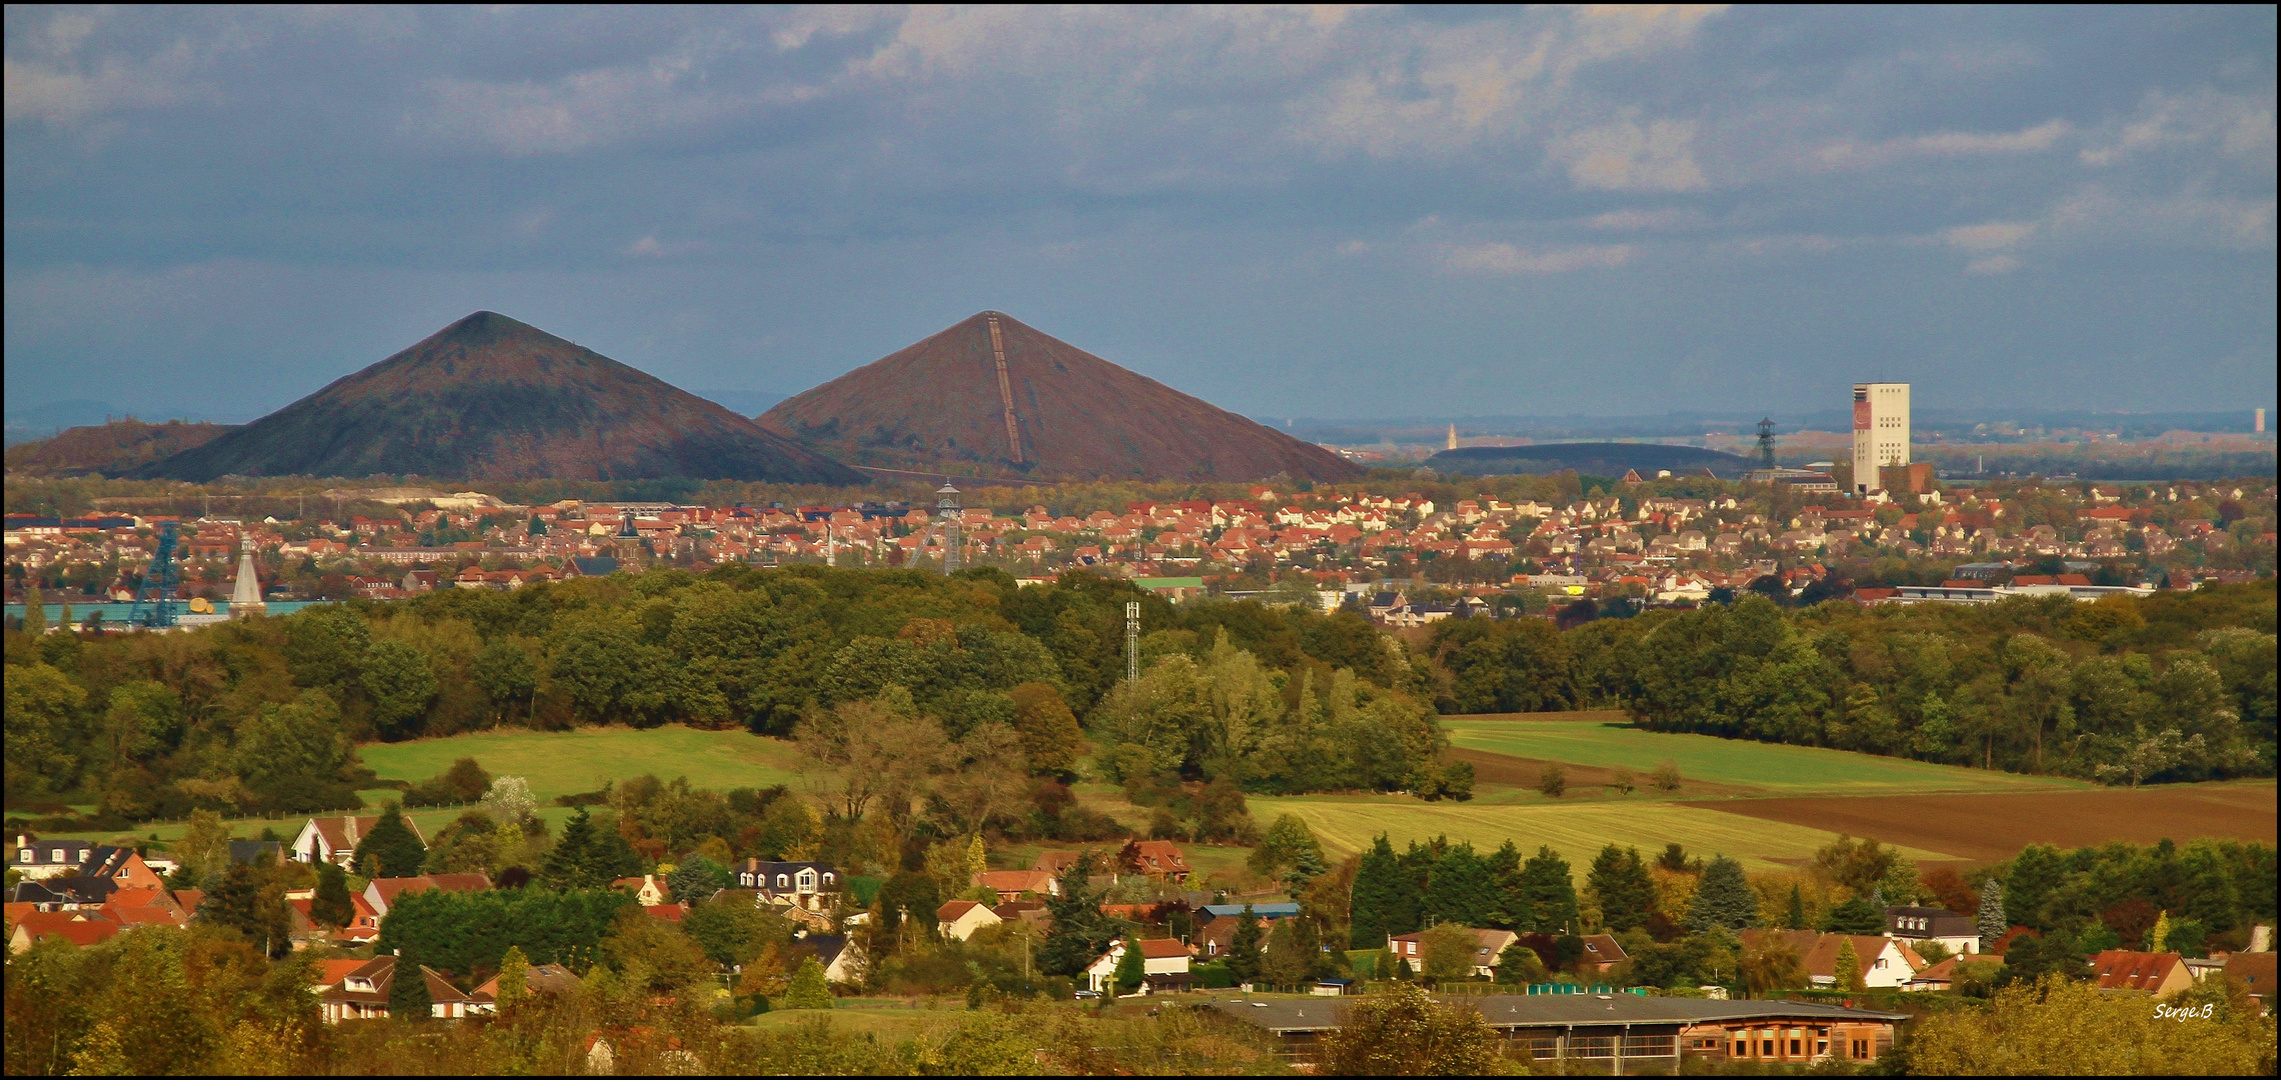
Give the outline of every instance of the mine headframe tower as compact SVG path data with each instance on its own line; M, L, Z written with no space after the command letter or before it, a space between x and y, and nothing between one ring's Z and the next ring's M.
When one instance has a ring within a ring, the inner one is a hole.
M177 522L167 521L159 524L156 549L128 617L128 626L161 629L175 627L178 616L179 570L177 564L179 541Z

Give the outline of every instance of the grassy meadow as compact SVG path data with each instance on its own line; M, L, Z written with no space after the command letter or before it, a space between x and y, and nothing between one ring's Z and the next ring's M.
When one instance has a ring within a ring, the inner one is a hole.
M706 730L672 725L644 730L613 726L554 732L512 730L359 747L359 754L380 778L419 781L442 773L459 757L474 757L491 775L524 777L540 800L599 789L604 782L651 774L665 780L685 775L693 787L724 789L796 784L798 775L793 747L786 741L752 735L744 730Z
M1673 760L1687 779L1756 790L1767 795L1894 795L1940 793L2040 792L2089 788L2082 782L1926 763L1845 751L1721 738L1705 735L1655 732L1619 725L1620 713L1449 716L1441 719L1453 745L1471 750L1603 768L1629 768L1643 778L1661 761Z
M1509 838L1527 854L1547 844L1579 867L1610 842L1652 853L1675 841L1697 854L1725 853L1755 871L1796 865L1836 838L1835 833L1800 825L1760 820L1672 803L1642 799L1626 802L1596 801L1569 805L1426 802L1403 796L1308 796L1251 799L1252 813L1264 823L1285 812L1300 816L1329 850L1340 855L1363 850L1383 831L1397 849L1438 836L1471 843L1479 850L1493 850ZM1951 857L1944 853L1901 848L1911 859L1942 861Z

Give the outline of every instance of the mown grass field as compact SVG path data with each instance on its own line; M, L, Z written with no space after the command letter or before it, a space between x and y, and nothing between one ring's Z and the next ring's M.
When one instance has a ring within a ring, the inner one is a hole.
M1885 795L1992 792L2042 792L2093 788L2077 781L1994 772L1834 750L1718 738L1705 735L1654 732L1612 724L1610 714L1593 714L1594 719L1572 719L1577 714L1515 714L1443 717L1442 722L1454 746L1529 759L1549 760L1602 768L1629 768L1643 778L1661 761L1672 760L1687 779L1754 789L1769 795Z
M673 725L646 730L602 726L563 732L505 731L359 747L360 756L381 778L420 781L444 772L456 758L472 757L494 776L510 775L524 777L542 802L560 795L597 790L603 783L651 773L664 781L685 775L693 787L724 789L797 783L799 776L792 744L739 730L715 731Z
M1252 798L1251 811L1264 825L1283 813L1297 814L1327 847L1341 854L1365 849L1382 832L1397 849L1438 836L1471 843L1479 850L1493 850L1509 838L1527 854L1547 844L1579 868L1606 844L1638 848L1644 853L1660 851L1667 843L1678 842L1694 854L1726 853L1754 871L1796 865L1836 838L1836 833L1796 824L1763 820L1665 801L1593 802L1570 805L1425 802L1402 796L1312 796ZM1950 854L1904 847L1902 853L1914 860L1949 861Z

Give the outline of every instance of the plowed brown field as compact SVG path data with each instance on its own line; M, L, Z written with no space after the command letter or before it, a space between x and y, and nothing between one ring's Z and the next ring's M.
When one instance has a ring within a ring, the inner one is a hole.
M2272 781L2069 792L1749 799L1691 802L1685 805L1814 828L1952 855L1960 862L1976 863L2007 859L2029 844L2044 843L2070 848L2118 840L2147 844L2167 838L2182 843L2199 837L2276 842L2277 787Z

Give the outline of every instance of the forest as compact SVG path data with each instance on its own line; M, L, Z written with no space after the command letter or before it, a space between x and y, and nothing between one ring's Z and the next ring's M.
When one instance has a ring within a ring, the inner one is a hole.
M1648 728L1837 748L1987 768L2075 776L2120 784L2273 775L2275 766L2275 586L2269 580L2138 599L2017 598L1990 605L1861 606L1842 601L1790 607L1755 592L1729 603L1586 621L1564 631L1548 620L1448 620L1434 626L1429 649L1438 676L1437 703L1444 713L1518 712L1620 707Z
M355 743L450 735L502 725L557 729L589 724L734 726L789 739L862 780L839 800L849 817L900 781L887 756L923 772L988 760L995 775L1069 774L1083 750L1079 716L1154 748L1145 759L1111 749L1115 772L1205 781L1224 775L1256 791L1439 783L1443 743L1431 704L1432 669L1354 612L1325 615L1246 603L1175 605L1124 582L1075 572L1048 586L1020 588L1002 571L978 568L949 578L912 571L723 566L700 577L678 570L532 586L511 592L445 590L397 603L349 602L179 634L6 633L6 791L10 810L58 813L63 803L98 803L105 828L192 811L297 812L357 805L355 791L381 786L357 760ZM1147 679L1121 690L1126 602L1141 602ZM1294 739L1352 739L1368 760L1325 769ZM915 764L895 746L958 749L964 757ZM1002 799L983 812L1013 812Z

